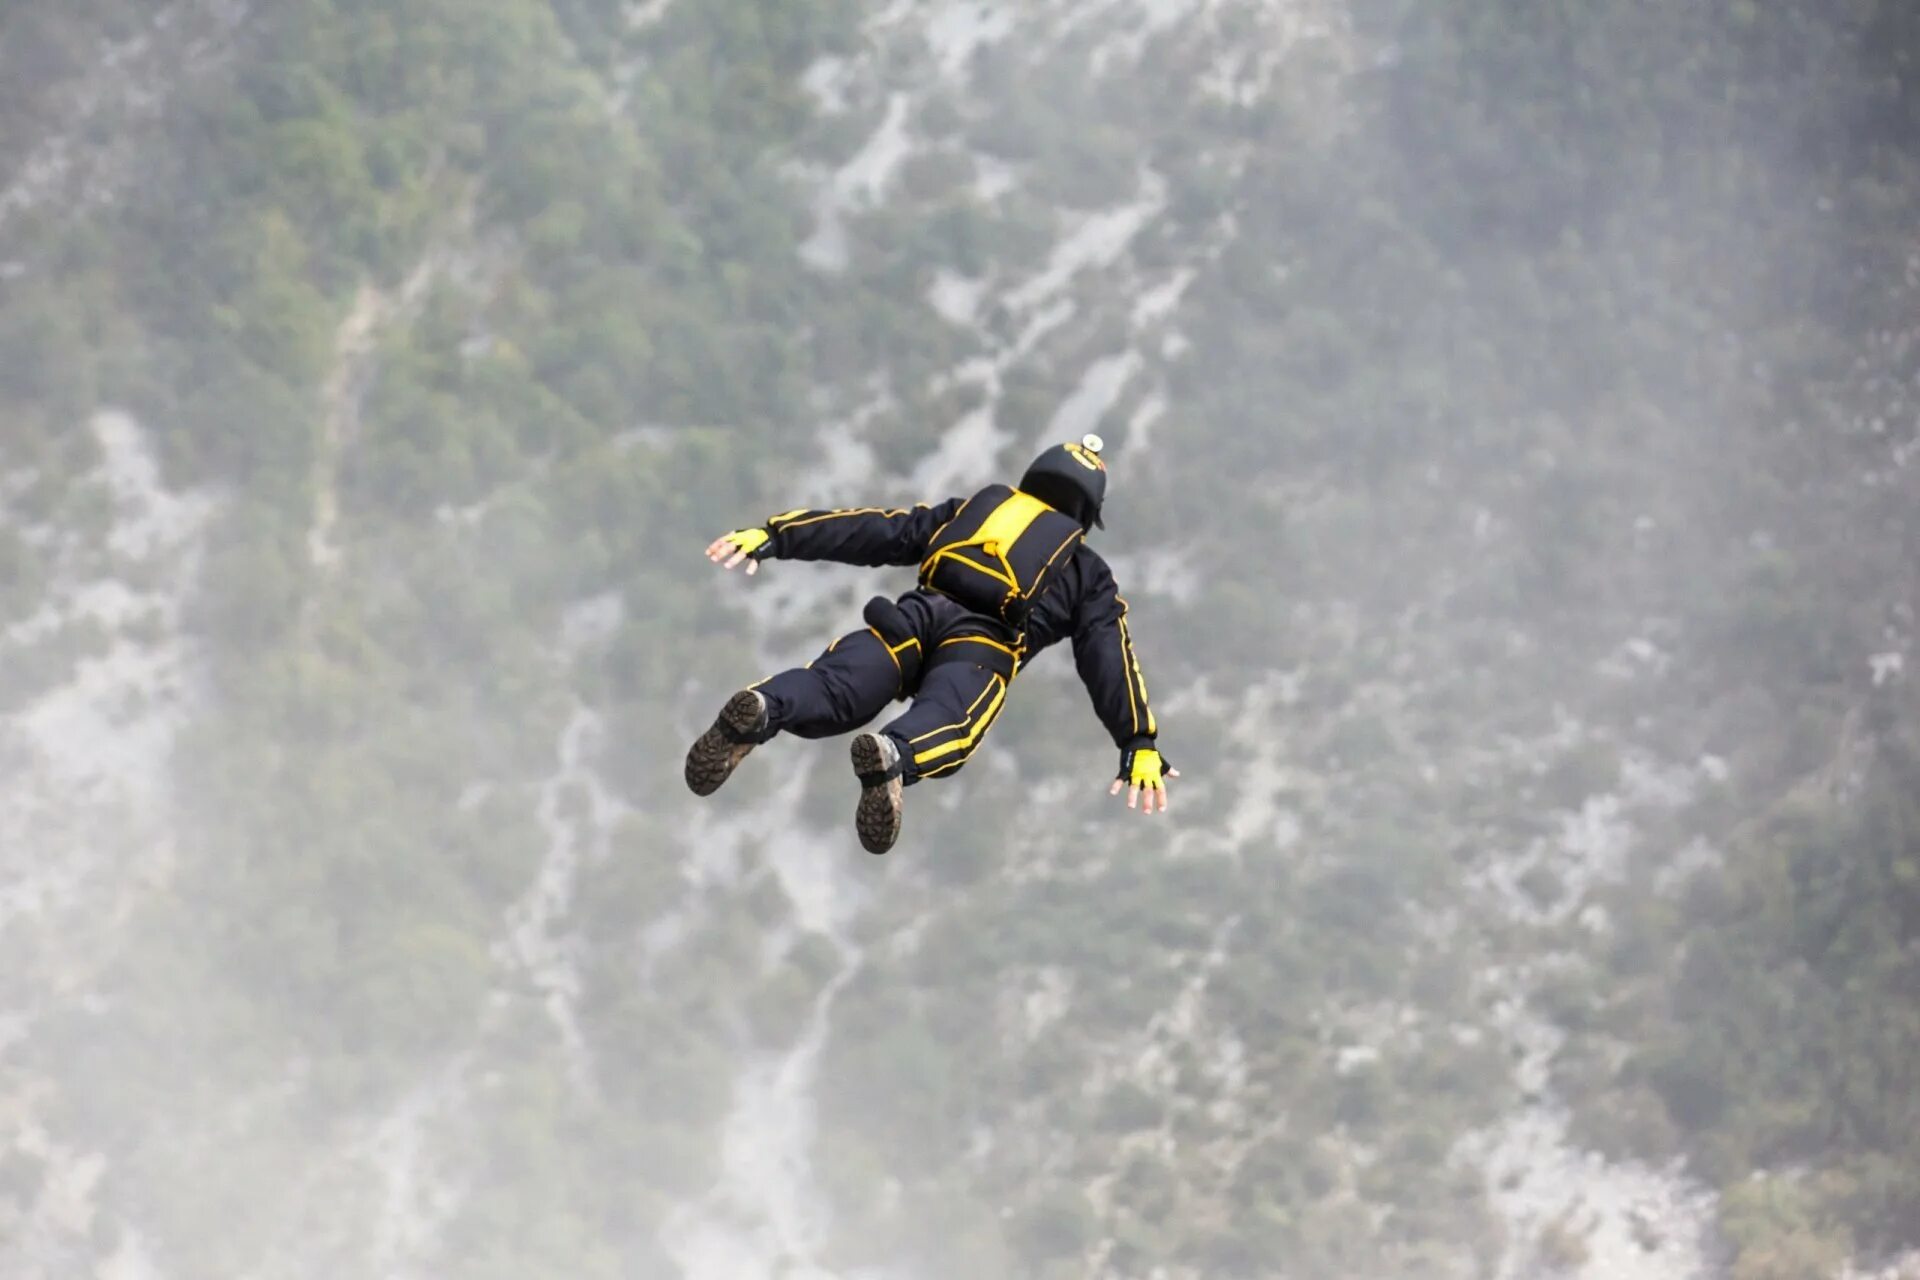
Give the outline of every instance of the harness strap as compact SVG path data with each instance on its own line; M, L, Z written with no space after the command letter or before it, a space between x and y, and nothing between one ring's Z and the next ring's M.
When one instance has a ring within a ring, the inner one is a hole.
M920 587L955 600L973 612L1020 629L1054 567L1080 543L1085 533L1077 522L1032 495L997 484L975 494L934 537L920 567Z

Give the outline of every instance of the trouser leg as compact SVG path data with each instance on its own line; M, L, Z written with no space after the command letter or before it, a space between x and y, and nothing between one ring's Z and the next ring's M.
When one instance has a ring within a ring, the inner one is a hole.
M903 777L908 784L957 772L975 752L1004 705L1009 683L1004 677L982 665L965 662L945 662L928 670L909 709L885 727L884 732L894 738L902 753Z
M768 737L782 731L804 738L826 738L849 732L868 723L899 693L899 665L882 641L869 629L839 638L813 663L776 675L752 687L768 699Z

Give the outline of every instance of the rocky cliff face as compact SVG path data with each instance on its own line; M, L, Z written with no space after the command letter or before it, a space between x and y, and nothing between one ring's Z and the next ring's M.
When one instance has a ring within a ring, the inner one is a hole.
M1891 315L1855 361L1805 356L1816 298L1782 331L1755 301L1823 216L1812 200L1725 252L1732 208L1798 172L1739 155L1698 191L1660 168L1721 128L1713 109L1623 55L1655 44L1617 13L1516 51L1469 22L1309 0L793 5L316 6L301 18L184 1L153 13L77 7L64 21L0 10L0 62L55 48L68 59L7 98L0 259L29 319L0 331L10 418L0 419L0 1138L0 1272L36 1276L1158 1277L1787 1277L1898 1266L1897 1191L1875 1201L1845 1153L1733 1131L1721 1092L1688 1073L1684 994L1742 934L1774 827L1878 810L1911 717L1912 339L1896 312L1920 275L1859 291ZM1121 577L1180 781L1171 816L1143 823L1106 799L1111 753L1059 653L1022 675L1019 702L963 779L914 791L907 841L883 863L856 854L838 752L782 740L707 805L679 794L676 754L732 686L813 653L853 622L875 574L775 564L751 583L706 579L698 546L764 507L945 498L1086 430L1108 438L1116 492L1105 550ZM173 157L244 154L212 203L248 213L191 244ZM1661 141L1592 105L1682 95ZM1536 83L1548 47L1569 58L1567 95ZM282 387L225 381L247 359Z

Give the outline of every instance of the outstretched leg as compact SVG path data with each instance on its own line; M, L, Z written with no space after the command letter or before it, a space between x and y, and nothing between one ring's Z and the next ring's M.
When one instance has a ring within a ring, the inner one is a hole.
M888 851L898 838L903 818L904 787L919 780L956 773L973 754L1003 707L1009 683L1003 675L982 665L950 661L928 670L910 709L880 731L859 734L851 745L852 767L863 788L856 811L856 827L864 848L877 855Z
M691 747L685 761L685 778L690 789L703 796L716 792L754 747L783 731L807 738L835 736L867 724L899 692L900 665L877 635L868 629L837 639L819 658L803 667L784 672L732 695L712 724Z
M901 668L898 661L870 628L839 638L813 662L769 678L752 687L767 699L769 716L766 738L783 731L809 740L837 736L867 724L900 693Z
M985 666L968 662L949 662L934 666L927 674L910 708L883 729L902 749L904 781L908 784L957 772L969 760L1004 707L1009 682L1002 674Z

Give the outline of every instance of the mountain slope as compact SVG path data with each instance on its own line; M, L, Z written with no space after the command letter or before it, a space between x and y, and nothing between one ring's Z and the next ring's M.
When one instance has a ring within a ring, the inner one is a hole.
M606 0L135 6L0 7L0 669L8 772L0 789L5 1269L10 1276L1469 1276L1812 1277L1916 1247L1911 930L1915 438L1914 23L1894 6L1729 11L1239 2L614 4ZM716 581L695 553L717 530L797 505L936 499L1012 470L1041 444L1095 429L1112 443L1111 556L1182 778L1168 820L1128 818L1105 795L1112 753L1061 659L1043 660L966 776L915 791L904 846L883 863L855 856L837 755L780 741L707 804L679 788L678 754L728 691L851 628L876 575L798 564Z

